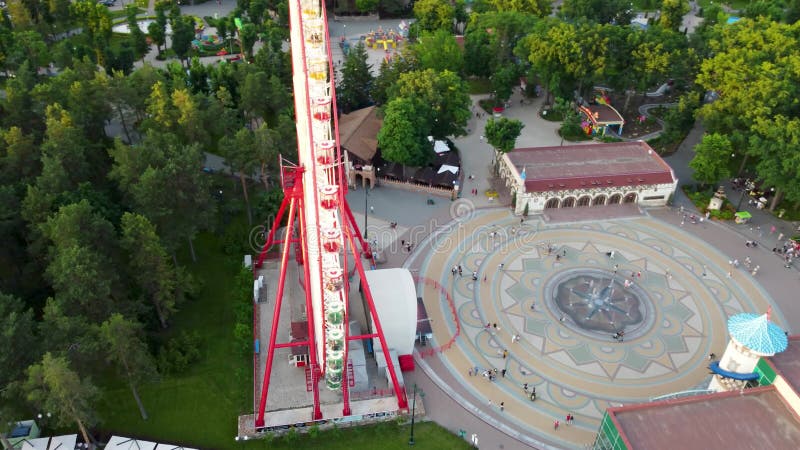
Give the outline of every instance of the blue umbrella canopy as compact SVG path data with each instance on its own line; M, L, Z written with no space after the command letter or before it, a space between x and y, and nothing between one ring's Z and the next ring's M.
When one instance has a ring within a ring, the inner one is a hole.
M740 313L729 318L728 323L728 330L730 335L737 341L749 349L761 354L770 355L782 352L787 348L788 342L787 336L783 330L769 320L769 313L760 315L749 313Z

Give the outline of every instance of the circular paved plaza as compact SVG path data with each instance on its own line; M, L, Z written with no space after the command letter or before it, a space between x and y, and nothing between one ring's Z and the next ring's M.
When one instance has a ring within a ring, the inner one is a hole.
M593 222L550 224L534 218L523 223L506 210L459 211L453 207L458 218L422 243L405 265L420 268L419 276L438 281L451 297L457 315L454 319L447 295L425 283L419 285L434 332L434 347L453 341L451 348L436 355L475 399L488 420L498 417L541 442L576 448L591 444L606 407L647 401L655 396L708 387L708 354L723 354L727 342L726 317L739 312L765 312L770 304L769 296L743 268L731 268L728 257L680 229L647 216ZM484 376L484 372L498 369L494 382ZM565 427L564 418L569 413L575 417L574 424ZM776 312L772 319L782 327L785 320ZM536 399L532 401L528 392L535 387ZM460 264L462 275L451 273ZM562 422L558 430L554 430L554 420Z

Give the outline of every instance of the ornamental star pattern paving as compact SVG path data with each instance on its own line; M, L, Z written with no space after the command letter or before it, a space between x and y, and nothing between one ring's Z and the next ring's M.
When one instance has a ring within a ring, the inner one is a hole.
M409 263L419 257L420 275L435 280L451 292L462 331L453 348L438 355L470 391L481 398L490 395L509 399L504 418L547 438L565 439L552 434L552 417L562 417L567 410L577 417L571 433L582 436L574 445L584 445L596 431L605 408L625 403L645 402L658 395L705 387L708 379L707 355L713 351L720 355L727 344L726 317L744 311L765 311L771 300L756 282L742 270L732 280L726 279L728 258L677 228L645 216L601 222L561 224L546 224L533 218L520 227L519 218L503 210L474 211L429 238L432 251L416 254ZM626 279L632 281L642 318L624 325L624 342L616 341L610 333L582 327L557 305L554 296L561 281L581 276L615 281L619 287ZM434 346L448 341L455 331L455 322L443 297L419 288L430 315L433 319ZM506 376L492 383L480 376L466 377L467 367L507 369ZM523 382L536 387L538 399L534 402L528 401L521 389ZM464 277L453 276L450 269L459 263L463 268ZM520 335L520 342L511 343L511 335ZM478 281L472 281L472 272L477 271ZM516 414L515 401L524 414Z

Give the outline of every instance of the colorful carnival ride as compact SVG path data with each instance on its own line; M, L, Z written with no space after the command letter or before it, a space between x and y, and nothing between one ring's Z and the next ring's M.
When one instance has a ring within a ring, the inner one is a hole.
M308 347L308 383L313 393L313 407L308 422L322 419L319 384L322 380L327 389L341 392L341 417L352 415L349 391L351 374L347 371L349 343L355 340L377 339L384 357L399 412L407 410L407 397L400 384L365 275L363 259L373 262L370 247L361 234L345 197L347 186L342 163L331 52L324 1L316 0L290 0L289 5L298 159L297 165L281 160L281 181L284 199L254 267L261 267L268 251L274 245L280 245L280 268L263 377L255 419L255 431L264 431L267 400L270 390L272 368L276 349L291 347ZM280 343L277 337L291 246L302 273L307 319L307 340ZM351 260L360 279L368 316L374 325L374 333L348 335L350 285L348 264ZM280 223L287 223L282 239L276 237Z

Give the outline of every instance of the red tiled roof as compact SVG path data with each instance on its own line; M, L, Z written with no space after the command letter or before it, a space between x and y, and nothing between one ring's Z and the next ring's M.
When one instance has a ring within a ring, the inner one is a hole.
M789 336L789 344L786 350L773 356L768 359L780 375L782 375L787 382L796 392L800 393L800 335Z
M675 181L671 169L644 141L611 143L516 149L506 155L520 174L525 168L526 176L525 186L527 192L543 192L598 187L636 186L673 183Z
M616 423L620 436L630 449L679 449L683 450L734 449L796 449L800 438L800 424L797 417L772 385L760 388L748 389L741 393L737 390L728 392L613 408L607 410L612 420Z

